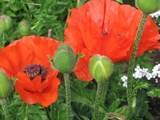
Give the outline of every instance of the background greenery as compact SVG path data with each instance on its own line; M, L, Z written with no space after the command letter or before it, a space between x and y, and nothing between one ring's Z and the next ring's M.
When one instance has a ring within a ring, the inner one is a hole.
M27 25L29 30L24 34L27 35L34 34L39 35L50 36L58 39L59 40L63 41L63 35L64 29L66 25L66 19L68 15L71 8L79 6L86 2L88 0L81 0L77 6L77 0L0 0L0 15L4 14L10 16L12 19L12 28L7 31L0 36L1 42L1 48L10 43L10 42L23 36L20 32L18 25L19 26L20 21L24 20L28 21ZM7 98L8 100L4 102L1 98L2 105L0 111L0 120L3 120L3 114L7 114L7 120L46 120L50 117L54 118L54 120L65 120L65 111L64 96L64 92L63 79L61 82L62 84L60 90L59 99L56 104L53 105L46 109L41 107L37 105L31 106L25 105L19 98L18 94L13 94ZM124 120L127 113L126 88L122 87L122 83L120 79L122 75L126 74L127 63L120 63L115 66L115 71L112 76L110 80L109 90L106 97L106 101L105 106L100 107L103 113L108 115L110 120ZM95 80L89 83L85 83L78 80L72 74L72 104L73 114L74 120L90 120L93 106L96 89L96 85ZM158 101L160 96L160 92L159 88L154 85L147 82L142 80L143 81L137 81L137 87L140 91L137 97L139 97L139 103L140 109L137 110L135 114L136 118L135 120L159 120L160 118L158 116L160 115L159 108L153 107L160 103ZM157 52L152 52L146 54L138 59L137 63L145 67L152 68L156 61L155 56L160 54ZM134 0L118 0L122 2L129 4L134 5Z

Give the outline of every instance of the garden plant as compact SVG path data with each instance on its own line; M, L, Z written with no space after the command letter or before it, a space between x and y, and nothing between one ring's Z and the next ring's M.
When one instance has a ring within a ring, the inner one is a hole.
M160 120L160 0L0 0L0 120Z

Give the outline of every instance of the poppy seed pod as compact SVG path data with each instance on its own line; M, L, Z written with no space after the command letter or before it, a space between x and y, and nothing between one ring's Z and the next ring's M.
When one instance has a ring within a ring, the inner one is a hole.
M160 0L158 0L158 8L160 11Z
M72 48L71 48L67 45L64 44L60 46L55 54L52 62L53 62L54 67L58 70L63 73L68 73L72 72L73 69L75 65L77 60L77 56L76 55L73 51Z
M158 11L158 7L159 5L158 4L159 0L136 0L136 6L140 9L146 14L148 14Z
M95 78L97 82L101 81L106 80L110 77L113 71L113 65L112 61L108 58L104 56L98 55L94 55L94 56L90 58L89 65L89 70L93 78Z
M4 98L7 97L11 89L11 84L8 77L7 76L4 72L0 71L0 98Z
M10 17L5 15L1 15L3 16L0 16L0 33L2 33L6 31L7 30L9 30L12 24L12 21Z
M18 25L18 31L20 34L20 35L24 36L29 34L30 29L28 21L24 20L22 20Z

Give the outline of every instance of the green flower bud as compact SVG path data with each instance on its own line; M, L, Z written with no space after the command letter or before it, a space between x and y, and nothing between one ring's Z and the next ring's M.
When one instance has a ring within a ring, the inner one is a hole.
M22 37L23 36L28 35L30 31L30 27L28 21L24 20L22 20L18 25L18 31Z
M158 5L159 0L136 0L136 6L140 9L146 14L148 14L158 11L158 9L159 3Z
M160 11L160 0L158 0L158 8Z
M73 69L75 65L77 60L77 56L76 55L71 48L67 45L64 44L60 46L55 54L55 55L52 62L53 62L54 67L58 70L63 73L68 73L72 72Z
M1 71L0 72L0 98L4 98L7 97L11 89L11 83L9 79L5 73Z
M0 16L0 33L2 33L10 29L12 25L12 21L10 17L5 15L1 15L3 16Z
M104 56L96 55L94 55L94 56L90 58L89 65L89 70L91 74L93 77L94 78L95 78L97 82L99 81L103 81L108 79L111 75L113 71L113 65L112 61L108 58Z

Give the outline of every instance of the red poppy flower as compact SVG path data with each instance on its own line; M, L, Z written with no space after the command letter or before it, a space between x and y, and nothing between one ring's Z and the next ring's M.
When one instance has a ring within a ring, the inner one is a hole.
M49 58L53 56L55 51L58 46L58 42L50 38L45 37L33 36L28 36L14 42L7 46L7 47L0 49L0 67L5 70L7 74L11 77L16 77L15 90L19 93L21 98L25 103L32 104L39 104L45 107L46 107L55 102L57 98L58 94L58 87L60 83L57 77L56 77L58 73L56 70L51 69L51 65L49 61Z
M75 73L79 79L87 81L93 80L88 71L88 61L90 57L94 54L99 54L107 56L112 59L113 62L125 61L129 60L131 52L131 48L132 48L137 29L142 16L142 13L138 10L128 5L122 5L112 0L91 0L81 7L72 9L71 14L67 21L68 25L65 31L65 42L71 45L76 53L82 53L86 56L84 58L80 59L75 69ZM137 55L138 56L142 55L146 51L156 49L160 49L160 35L158 31L158 27L156 25L149 16L145 25L145 29L140 43Z

